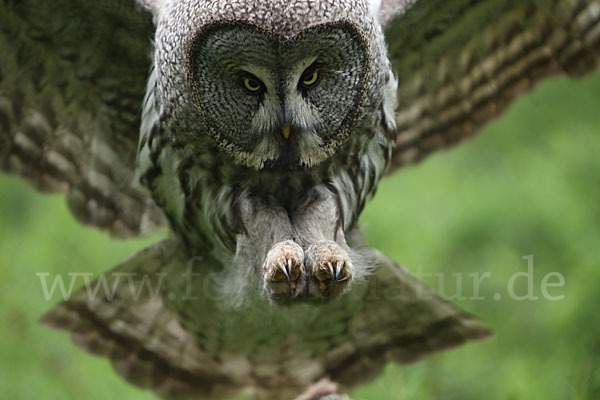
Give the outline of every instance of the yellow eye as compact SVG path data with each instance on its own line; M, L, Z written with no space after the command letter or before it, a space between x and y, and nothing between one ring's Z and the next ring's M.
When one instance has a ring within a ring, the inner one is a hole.
M243 80L243 85L247 92L253 94L257 94L262 91L263 86L261 81L256 78L252 77L244 77Z
M307 88L314 87L319 81L320 76L318 71L317 70L313 70L311 71L306 71L302 77L301 85L305 88Z

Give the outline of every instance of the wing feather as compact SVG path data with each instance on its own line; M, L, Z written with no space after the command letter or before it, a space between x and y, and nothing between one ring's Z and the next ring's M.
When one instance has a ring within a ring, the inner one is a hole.
M580 76L593 70L597 65L600 54L600 0L525 0L517 2L505 0L384 0L380 16L389 46L390 56L399 79L399 106L396 116L398 128L397 145L390 170L418 161L433 151L451 146L477 133L482 126L498 115L518 96L532 89L538 82L552 75L565 74Z
M147 228L161 223L162 216L147 195L131 187L140 120L140 110L150 65L151 41L154 30L150 14L144 9L153 10L151 1L143 1L144 10L133 1L115 0L91 1L60 0L49 2L26 0L0 2L0 142L0 169L20 175L41 191L66 192L69 206L79 221L108 230L117 237L143 233Z

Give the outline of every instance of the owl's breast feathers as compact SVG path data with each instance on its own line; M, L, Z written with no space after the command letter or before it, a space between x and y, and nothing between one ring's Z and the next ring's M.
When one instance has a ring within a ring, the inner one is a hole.
M333 156L313 168L289 168L285 163L288 159L283 156L275 163L259 170L238 165L224 152L207 140L191 145L175 140L165 132L155 132L160 138L153 138L147 145L159 143L160 153L150 152L150 166L142 176L143 183L149 188L155 200L164 210L175 232L193 249L197 241L203 245L215 238L219 245L231 251L235 251L235 236L244 230L238 217L238 200L243 196L257 197L283 206L291 215L295 209L305 203L307 194L317 185L325 185L338 199L339 215L345 230L350 230L354 225L363 207L373 194L390 160L393 143L382 123L369 133L351 135L349 139Z

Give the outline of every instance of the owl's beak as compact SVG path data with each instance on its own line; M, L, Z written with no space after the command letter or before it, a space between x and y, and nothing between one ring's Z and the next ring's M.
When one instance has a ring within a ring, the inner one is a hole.
M282 135L286 140L289 139L291 130L291 128L290 124L286 124L282 126L281 127L281 131Z

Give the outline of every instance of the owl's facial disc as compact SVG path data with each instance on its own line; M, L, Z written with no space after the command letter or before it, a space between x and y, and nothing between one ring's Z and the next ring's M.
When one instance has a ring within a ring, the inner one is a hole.
M359 115L367 86L369 61L365 42L352 24L346 23L329 24L306 30L293 38L282 38L249 24L229 23L212 25L199 32L189 53L188 76L196 109L208 129L197 134L210 134L221 148L240 164L258 169L291 170L315 166L329 157L347 140Z

